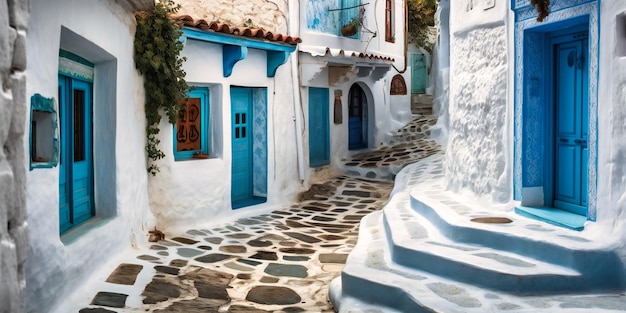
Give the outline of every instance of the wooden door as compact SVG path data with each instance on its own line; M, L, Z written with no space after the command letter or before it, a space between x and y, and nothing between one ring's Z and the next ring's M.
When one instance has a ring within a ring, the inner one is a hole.
M309 90L309 161L311 167L315 167L325 165L330 163L329 108L329 92L328 88L315 88L311 87Z

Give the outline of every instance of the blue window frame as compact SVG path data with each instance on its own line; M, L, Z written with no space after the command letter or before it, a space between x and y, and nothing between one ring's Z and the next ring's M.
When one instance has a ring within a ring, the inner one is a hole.
M209 90L205 87L194 87L196 88L188 93L188 97L182 100L187 106L179 112L179 116L176 124L173 130L173 144L175 160L182 160L196 158L207 158L209 154Z

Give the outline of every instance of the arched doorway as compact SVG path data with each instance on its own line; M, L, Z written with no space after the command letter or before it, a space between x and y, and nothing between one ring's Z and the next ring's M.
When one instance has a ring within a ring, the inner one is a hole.
M367 123L368 118L367 105L367 98L362 88L359 85L355 84L350 88L349 95L349 137L349 149L351 150L367 148L367 137L368 132Z

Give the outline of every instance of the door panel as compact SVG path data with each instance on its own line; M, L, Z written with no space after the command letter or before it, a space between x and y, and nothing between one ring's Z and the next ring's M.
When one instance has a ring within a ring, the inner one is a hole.
M62 233L94 216L93 183L92 128L92 87L91 83L64 76L59 76L59 88L61 147L59 182L59 195L60 229Z
M309 90L309 156L310 166L313 167L329 164L330 162L329 117L329 90L326 88L311 88Z
M251 148L252 144L251 137L251 113L252 95L250 90L241 88L231 88L232 129L232 175L231 202L235 203L247 200L252 198L252 152Z
M583 215L587 214L587 156L588 118L587 87L588 89L586 52L587 46L586 39L571 40L572 35L553 38L554 57L555 101L555 164L554 183L555 187L554 206Z
M367 117L365 95L362 89L357 85L353 85L350 90L349 95L349 119L348 123L349 131L349 149L359 149L367 147L367 122L366 115Z

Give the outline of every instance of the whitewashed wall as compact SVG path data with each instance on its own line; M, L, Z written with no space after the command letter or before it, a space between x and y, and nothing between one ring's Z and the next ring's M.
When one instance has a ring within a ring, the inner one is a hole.
M135 69L132 57L135 24L133 15L112 1L98 0L91 1L71 0L48 1L44 0L30 0L31 16L26 44L29 48L27 53L28 67L27 97L37 92L44 96L57 98L58 78L58 56L60 47L80 55L95 63L96 75L94 85L94 161L96 220L77 228L61 238L59 234L59 168L35 169L28 173L27 204L30 237L26 268L26 308L28 312L49 312L55 303L63 302L63 294L78 287L85 277L114 254L134 243L147 242L147 230L154 225L154 220L149 210L145 153L145 119L143 107L143 82ZM24 139L24 152L28 153L28 133ZM22 122L29 130L29 119ZM28 157L23 160L28 167Z
M598 107L598 183L597 218L598 230L604 233L611 233L610 237L616 236L621 239L621 244L622 259L626 261L626 207L626 45L626 2L618 0L601 1L600 12L600 39Z
M466 191L478 196L485 196L497 202L507 202L511 197L511 162L509 158L510 139L508 134L507 105L507 82L508 78L507 35L505 20L508 9L506 1L495 1L495 7L485 10L485 2L464 0L450 2L450 86L448 139L445 165L448 188L456 192Z
M291 59L279 67L274 78L267 78L266 73L266 51L249 48L247 57L235 65L231 76L225 78L222 74L222 45L194 40L188 40L182 54L187 58L184 68L187 73L186 80L191 85L209 88L213 139L213 155L208 159L175 161L173 155L173 137L172 127L164 120L161 125L161 148L167 156L158 162L161 171L155 176L150 178L151 207L158 220L160 227L171 229L209 222L219 218L232 217L238 214L244 214L254 208L243 208L233 211L230 203L232 158L231 145L231 121L230 90L231 86L251 87L267 87L268 163L268 186L267 205L273 206L283 204L294 199L296 194L302 187L298 176L295 134L292 79L289 63Z

